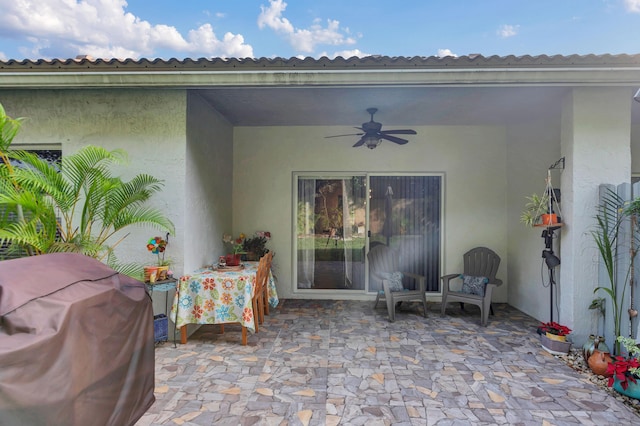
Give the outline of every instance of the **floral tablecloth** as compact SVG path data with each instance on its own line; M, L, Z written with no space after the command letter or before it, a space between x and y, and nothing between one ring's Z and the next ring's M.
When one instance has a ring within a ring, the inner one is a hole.
M259 262L245 262L243 270L235 271L219 271L208 268L201 268L193 273L180 277L174 298L170 316L178 328L188 324L218 324L239 322L249 330L255 332L253 317L252 298ZM269 300L269 305L275 308L278 304L278 298L274 279L270 271L268 284Z

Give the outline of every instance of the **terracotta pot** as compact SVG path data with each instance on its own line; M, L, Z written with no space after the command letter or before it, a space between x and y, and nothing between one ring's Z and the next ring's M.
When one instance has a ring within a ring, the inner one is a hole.
M591 369L595 374L607 377L611 375L607 375L607 368L612 359L609 353L594 349L592 354L588 359L588 364Z
M548 225L557 224L558 222L557 218L557 214L542 214L541 216L541 220L543 225Z
M156 266L145 266L144 269L144 281L146 282L150 282L151 280L151 275L154 271L156 274L156 279L157 277L157 273L158 267Z

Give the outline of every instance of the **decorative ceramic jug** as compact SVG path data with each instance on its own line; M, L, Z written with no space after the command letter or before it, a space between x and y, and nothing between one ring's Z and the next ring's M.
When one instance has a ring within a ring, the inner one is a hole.
M585 362L589 362L587 361L595 349L605 353L609 353L610 351L608 347L605 343L605 337L601 336L590 335L587 341L583 346L583 354Z
M588 359L588 364L591 369L595 374L603 376L607 376L607 370L608 364L613 360L608 352L603 352L597 349L594 349L592 354Z
M595 348L594 342L595 340L595 335L591 334L588 338L586 342L584 344L582 348L582 352L585 362L587 362L590 356Z

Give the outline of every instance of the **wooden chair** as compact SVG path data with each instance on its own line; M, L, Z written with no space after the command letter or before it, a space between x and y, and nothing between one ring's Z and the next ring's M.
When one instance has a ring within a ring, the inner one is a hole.
M267 286L272 255L268 256L266 255L261 258L257 269L255 287L252 297L252 305L254 325L255 332L258 333L260 324L264 323L264 319L265 307L264 303L265 297L264 293L267 291ZM248 341L248 334L246 326L242 326L242 345L247 345ZM224 334L224 324L220 324L220 328L221 334Z
M267 270L263 292L263 298L264 314L269 315L269 288L268 284L271 273L271 269L273 258L276 254L272 251L270 251L264 256L267 256Z
M392 291L392 284L388 278L388 273L399 272L399 257L397 252L385 245L378 245L370 249L367 255L370 265L370 272L372 276L382 281L383 290L379 291L373 308L377 307L379 301L385 300L390 321L395 321L395 310L397 302L408 301L417 301L422 302L424 311L424 316L427 317L426 286L426 278L423 276L406 272L402 272L403 276L412 279L416 282L416 286L414 290L410 290L405 288L399 291Z
M501 280L496 278L496 276L501 259L495 252L488 248L484 247L476 247L463 255L463 272L459 273L446 275L441 277L443 290L441 310L441 315L444 317L447 303L452 302L460 302L462 307L465 302L479 306L481 317L481 323L484 327L487 325L489 313L492 309L491 304L492 293L494 289L502 284ZM461 275L477 277L486 277L488 281L484 290L484 295L471 294L463 292L459 288L453 289L451 286L451 282L456 279L461 279Z
M269 275L269 267L271 255L268 253L260 259L256 277L255 288L252 297L252 305L254 317L255 333L259 332L259 325L264 323L265 304L264 303L264 294L267 287L267 283Z

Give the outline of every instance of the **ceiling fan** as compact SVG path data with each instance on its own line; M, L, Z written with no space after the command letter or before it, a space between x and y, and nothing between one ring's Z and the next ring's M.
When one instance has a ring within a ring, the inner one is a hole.
M363 123L361 127L354 127L363 132L359 133L329 136L325 138L330 138L348 136L362 136L352 147L358 147L364 145L370 149L374 149L380 144L383 139L401 145L408 143L408 140L393 136L395 134L418 134L415 130L408 129L388 130L382 130L382 124L373 120L373 116L377 112L377 108L368 108L366 111L370 114L371 118L369 122Z

